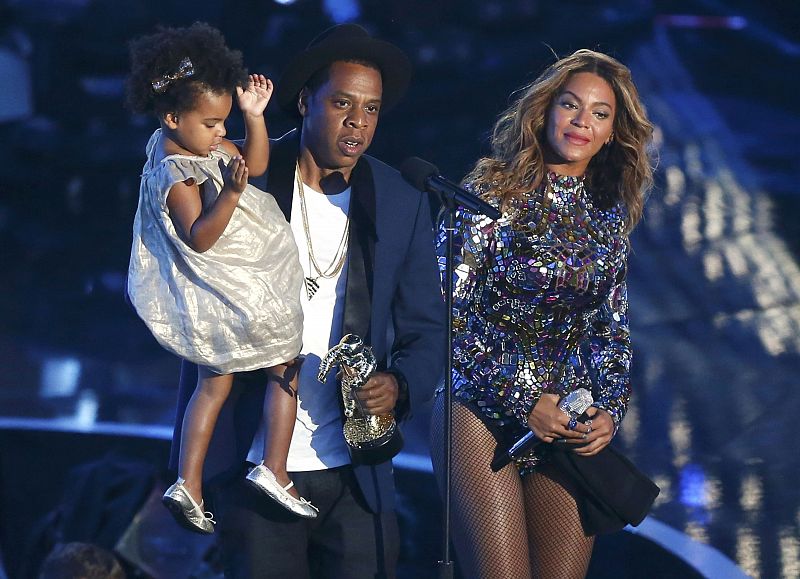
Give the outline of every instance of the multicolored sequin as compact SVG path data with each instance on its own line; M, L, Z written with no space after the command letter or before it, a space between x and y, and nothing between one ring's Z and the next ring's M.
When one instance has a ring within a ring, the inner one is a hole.
M512 202L497 221L460 210L456 215L454 268L454 294L453 395L476 410L490 426L511 429L513 438L528 432L527 417L543 392L565 394L581 387L591 390L597 407L607 410L618 424L624 415L630 395L629 373L631 353L627 314L626 269L629 246L624 229L625 212L620 205L605 210L595 206L581 179L549 173L534 193ZM442 225L436 240L441 273L445 275L446 232ZM534 465L541 457L536 452L519 465L523 468Z

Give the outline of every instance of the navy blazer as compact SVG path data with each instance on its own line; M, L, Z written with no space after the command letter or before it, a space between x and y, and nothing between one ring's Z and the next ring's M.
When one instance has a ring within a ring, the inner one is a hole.
M381 368L401 374L407 385L408 401L397 408L397 419L402 420L410 409L432 397L435 384L443 372L445 344L445 310L434 249L433 228L428 199L420 192L407 184L396 170L365 154L354 167L351 176L351 233L348 246L348 268L342 333L356 333L371 345ZM236 374L232 391L219 416L206 459L205 476L211 486L240 471L260 421L263 407L265 376L262 371ZM291 215L295 170L299 149L299 132L295 130L272 142L271 156L265 182L253 183L272 194L288 220ZM377 513L394 508L394 486L391 461L377 465L354 465L354 471L365 499L372 511ZM177 468L182 416L196 385L196 366L184 361L182 368L170 467Z

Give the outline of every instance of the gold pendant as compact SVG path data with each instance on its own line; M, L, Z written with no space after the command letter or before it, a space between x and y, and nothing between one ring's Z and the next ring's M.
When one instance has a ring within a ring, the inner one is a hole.
M304 277L305 284L308 301L312 299L319 287L319 285L316 278Z

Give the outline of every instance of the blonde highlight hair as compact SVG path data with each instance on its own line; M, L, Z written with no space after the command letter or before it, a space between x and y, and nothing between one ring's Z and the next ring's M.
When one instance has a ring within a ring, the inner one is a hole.
M607 144L591 159L586 172L586 188L601 205L623 204L626 209L626 231L631 232L642 216L645 193L653 184L653 168L649 150L653 129L627 67L609 55L586 49L580 49L550 65L536 80L516 91L511 105L499 117L493 128L491 140L492 155L480 159L464 180L491 197L498 197L502 206L538 187L545 175L544 150L548 114L555 100L572 75L582 72L594 73L609 83L617 102L613 125L613 140Z

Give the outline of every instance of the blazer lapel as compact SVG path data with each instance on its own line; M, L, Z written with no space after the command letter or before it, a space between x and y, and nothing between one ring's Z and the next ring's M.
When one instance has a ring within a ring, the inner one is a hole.
M367 343L371 342L370 330L371 310L374 276L374 253L376 237L376 213L375 186L371 168L367 160L362 157L353 169L350 182L352 188L350 204L351 233L348 242L348 267L343 328L343 334L357 334Z

